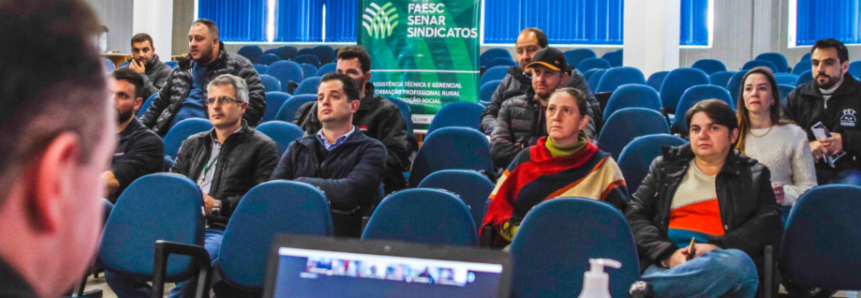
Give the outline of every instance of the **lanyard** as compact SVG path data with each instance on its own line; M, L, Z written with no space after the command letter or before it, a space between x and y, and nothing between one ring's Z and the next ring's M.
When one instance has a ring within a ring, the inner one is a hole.
M203 173L204 177L212 165L213 165L218 162L217 161L219 157L221 152L219 150L219 152L215 157L205 165Z

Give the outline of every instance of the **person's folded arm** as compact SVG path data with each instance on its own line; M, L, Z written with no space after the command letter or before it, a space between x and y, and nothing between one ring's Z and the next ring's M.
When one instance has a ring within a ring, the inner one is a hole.
M376 194L382 180L384 172L386 157L386 149L379 142L363 149L359 154L361 155L360 160L345 178L335 179L331 179L304 177L295 178L295 181L308 183L319 187L325 194L327 198L331 203L332 207L338 209L351 209L357 206L364 206L370 203L361 201L361 199L372 197L360 195L370 193Z

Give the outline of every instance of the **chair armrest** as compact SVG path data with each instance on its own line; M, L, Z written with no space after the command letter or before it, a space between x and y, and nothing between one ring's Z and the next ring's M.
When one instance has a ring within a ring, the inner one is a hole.
M164 291L164 281L166 273L168 256L172 254L190 256L198 262L197 282L195 296L197 298L208 297L210 289L209 281L212 269L211 264L211 259L208 252L202 246L190 245L158 240L155 244L155 252L153 268L153 283L151 295L152 298L159 298L163 297Z

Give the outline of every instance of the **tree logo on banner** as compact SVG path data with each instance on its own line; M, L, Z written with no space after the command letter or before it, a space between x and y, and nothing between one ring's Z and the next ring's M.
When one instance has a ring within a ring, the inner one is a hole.
M372 2L364 11L362 24L371 38L380 39L384 39L391 35L393 30L398 24L398 17L397 10L390 1L382 6L380 6Z

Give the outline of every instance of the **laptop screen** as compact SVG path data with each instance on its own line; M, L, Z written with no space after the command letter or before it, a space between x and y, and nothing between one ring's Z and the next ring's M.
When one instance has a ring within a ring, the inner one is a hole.
M274 282L273 297L442 297L449 298L460 297L499 297L500 281L502 280L503 264L471 262L349 252L285 247L279 247L278 252L278 260L276 276Z

